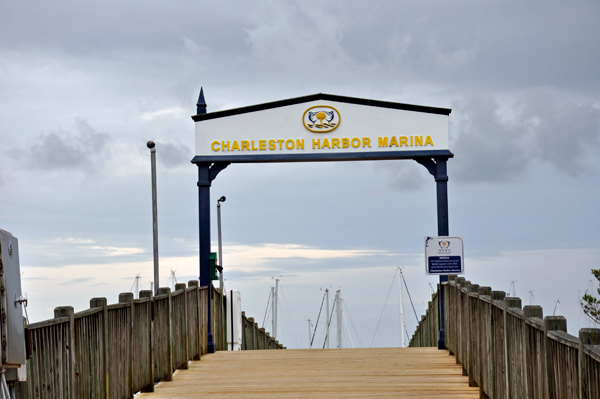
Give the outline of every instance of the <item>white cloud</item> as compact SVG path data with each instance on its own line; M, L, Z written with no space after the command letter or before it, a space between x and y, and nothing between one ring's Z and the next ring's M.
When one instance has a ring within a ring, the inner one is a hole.
M141 115L142 118L150 120L161 117L181 117L189 112L189 110L179 107L172 107L168 108L146 112Z
M316 259L323 260L335 258L347 258L364 257L376 254L385 254L387 251L375 250L358 250L336 249L317 248L294 244L263 244L259 245L238 245L228 246L227 251L227 263L232 270L252 271L263 270L267 270L271 267L264 265L266 261L277 259L301 258L308 259Z
M137 248L117 247L95 246L91 246L90 249L94 250L99 251L107 256L113 257L114 256L119 256L139 254L146 252L143 248Z

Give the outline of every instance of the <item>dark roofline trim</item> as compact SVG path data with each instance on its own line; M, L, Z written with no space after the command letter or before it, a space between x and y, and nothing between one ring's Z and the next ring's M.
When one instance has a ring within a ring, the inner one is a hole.
M338 161L357 161L406 159L423 158L453 158L454 154L448 150L420 150L418 151L389 151L367 152L328 153L322 154L315 153L307 154L291 154L285 155L281 154L259 155L233 155L225 156L221 155L211 156L196 156L190 161L193 163L212 163L216 162L239 163L265 163L288 162L315 162Z
M358 98L334 95L321 93L316 94L266 103L237 108L192 116L192 119L196 122L213 119L248 113L260 111L319 100L332 101L360 105L409 111L445 115L451 114L451 109L407 104L383 101Z

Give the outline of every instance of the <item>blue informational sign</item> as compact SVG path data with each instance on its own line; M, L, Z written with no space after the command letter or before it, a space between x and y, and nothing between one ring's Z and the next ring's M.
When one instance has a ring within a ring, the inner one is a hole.
M425 247L426 269L427 274L435 274L439 275L454 274L460 274L464 273L464 254L463 241L462 237L425 237Z

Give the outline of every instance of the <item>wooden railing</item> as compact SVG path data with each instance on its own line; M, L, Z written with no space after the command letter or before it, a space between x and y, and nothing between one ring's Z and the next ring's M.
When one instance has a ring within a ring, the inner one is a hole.
M520 399L524 398L555 399L600 399L600 329L580 329L578 338L567 333L567 320L561 316L544 316L541 306L521 306L521 299L509 297L502 291L492 291L490 287L481 287L451 274L449 283L442 286L445 297L445 316L446 346L462 367L464 375L468 375L470 385L479 387L482 398ZM410 346L437 346L439 334L439 301L436 293L410 342Z
M254 322L254 317L247 318L244 311L242 314L242 350L254 350L277 349L285 349L285 347L272 337L270 335L264 328L259 328L257 323Z
M119 294L119 303L108 305L106 298L95 298L90 301L90 309L75 313L71 306L55 308L55 318L28 325L30 340L30 358L27 362L27 381L15 384L17 399L50 398L132 398L135 393L141 391L153 391L155 382L173 380L173 370L188 368L188 360L198 359L206 353L207 321L206 306L208 287L199 287L198 281L191 281L187 284L177 284L174 293L168 288L160 288L156 296L150 291L141 291L139 300L134 298L132 293ZM226 301L218 288L213 293L213 314L214 338L218 350L226 350ZM252 340L248 342L248 320L243 313L242 323L243 333L242 349L279 349L284 347L277 342L266 346L259 343L269 342L268 334L255 326L251 328Z

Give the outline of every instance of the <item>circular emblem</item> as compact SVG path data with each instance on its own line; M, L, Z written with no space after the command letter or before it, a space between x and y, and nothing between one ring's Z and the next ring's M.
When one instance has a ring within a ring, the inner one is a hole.
M325 133L330 132L337 128L341 121L340 113L334 108L330 106L320 105L308 108L304 113L302 121L306 129L315 133Z

